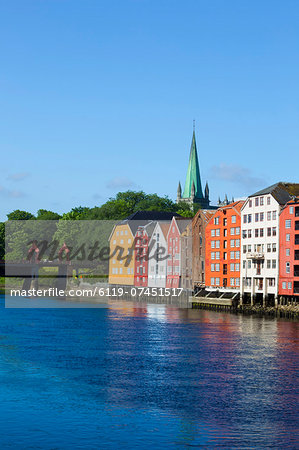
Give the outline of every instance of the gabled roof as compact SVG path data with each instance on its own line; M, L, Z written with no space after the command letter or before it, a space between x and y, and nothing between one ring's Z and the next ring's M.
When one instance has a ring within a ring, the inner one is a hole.
M128 224L134 236L139 226L144 226L152 222L159 221L171 221L173 217L182 217L178 213L174 212L154 211L137 211L121 221L116 225L123 225Z
M190 219L181 217L177 218L175 218L176 223L180 233L181 234L192 221L191 217Z
M215 208L215 210L207 209L199 209L195 215L192 219L192 222L196 222L197 219L199 215L202 215L206 223L214 216L217 211Z
M243 205L245 202L245 200L238 200L240 201L236 201L224 206L219 207L218 210L235 209L239 214L241 211L241 209Z
M144 228L149 238L150 238L152 234L157 223L156 221L151 221L144 225L140 225L139 224L138 229L139 227Z
M167 239L167 234L170 226L170 222L166 223L168 222L158 222L159 224L165 239Z
M278 182L272 185L249 196L250 197L262 196L263 195L271 194L280 205L284 205L286 203L290 200L292 196L298 196L299 194L299 183Z

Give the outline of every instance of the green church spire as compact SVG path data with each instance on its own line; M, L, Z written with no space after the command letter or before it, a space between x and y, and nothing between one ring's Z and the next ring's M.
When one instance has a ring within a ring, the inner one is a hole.
M192 189L192 184L194 183L195 190L194 195L195 193L195 199L203 199L203 195L201 183L200 173L198 160L196 142L195 135L195 131L193 128L193 133L191 146L190 153L189 162L186 179L184 190L182 198L191 198L192 194L193 194Z

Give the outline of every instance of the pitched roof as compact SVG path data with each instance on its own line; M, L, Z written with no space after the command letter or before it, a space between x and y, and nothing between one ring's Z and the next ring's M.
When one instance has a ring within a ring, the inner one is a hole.
M170 226L170 222L159 222L160 227L165 238L166 240L167 238L167 234Z
M165 220L172 220L173 216L181 217L178 213L174 212L156 211L137 211L129 216L125 219L123 220L158 220L156 221Z
M264 195L271 194L276 200L280 205L284 205L286 203L290 200L292 196L296 196L299 195L299 183L278 182L272 185L249 196L250 197L252 197Z
M134 236L139 226L145 226L150 223L158 221L171 221L174 216L178 218L182 216L174 212L154 211L137 211L121 221L116 225L123 225L128 224Z
M175 218L175 220L177 224L178 228L181 234L184 230L185 230L188 225L192 222L192 219L185 218L181 217L177 218Z
M236 201L224 206L219 207L218 210L222 210L234 208L238 212L240 213L242 207L245 202L245 200L238 200L240 201Z
M195 198L202 199L204 198L202 190L200 175L196 143L195 135L195 131L193 131L192 141L191 146L188 166L187 173L184 190L182 198L190 198L191 196L192 186L194 182L195 193Z

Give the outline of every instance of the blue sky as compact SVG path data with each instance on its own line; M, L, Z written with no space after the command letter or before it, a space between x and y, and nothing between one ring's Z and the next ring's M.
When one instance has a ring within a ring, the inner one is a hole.
M0 83L0 145L2 157L0 187L1 220L13 209L24 209L34 213L40 208L63 212L80 205L89 206L100 205L120 190L139 189L175 199L178 181L184 184L192 135L192 122L196 119L196 132L202 183L209 181L211 199L216 202L219 196L245 196L276 181L299 181L299 129L298 85L299 75L299 1L165 0L1 0L0 5L0 48L1 60Z

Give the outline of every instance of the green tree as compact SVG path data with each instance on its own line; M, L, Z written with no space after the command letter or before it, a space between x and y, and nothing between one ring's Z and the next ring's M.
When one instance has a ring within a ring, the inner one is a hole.
M59 214L48 210L43 209L39 209L37 212L37 217L36 215L37 220L58 220L62 217Z
M8 220L30 220L35 219L35 216L29 212L20 210L16 210L12 212L8 214L7 213Z
M73 209L69 212L62 215L62 219L65 220L81 220L88 219L88 214L90 210L90 208L86 207L78 206L80 207L71 208Z
M0 222L0 260L2 260L4 259L5 251L5 224L4 222Z

